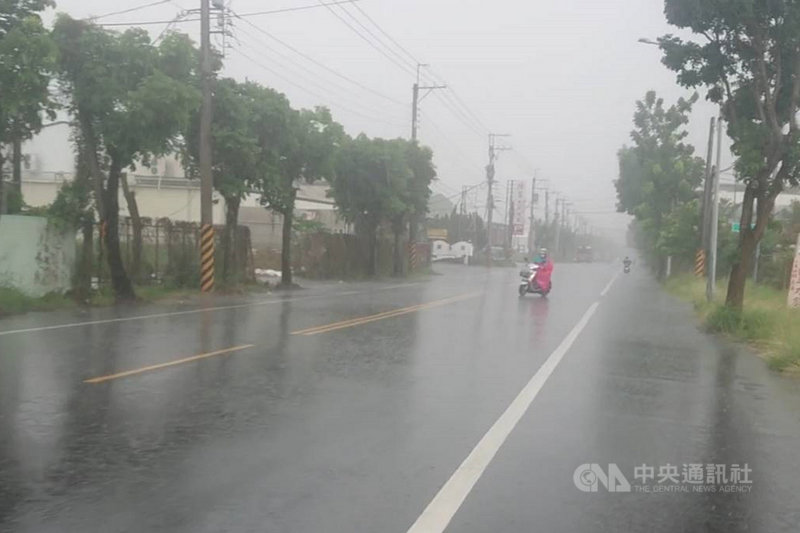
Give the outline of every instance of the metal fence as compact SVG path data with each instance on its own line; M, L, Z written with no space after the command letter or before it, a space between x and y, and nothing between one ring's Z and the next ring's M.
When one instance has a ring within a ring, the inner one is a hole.
M200 227L197 223L172 221L168 219L142 219L141 238L137 239L133 221L129 218L123 218L119 225L120 248L124 266L131 279L138 284L145 284L193 287L198 286L200 274L199 259L199 247ZM253 262L249 236L249 227L239 226L234 237L235 249L232 256L229 275L240 280L252 280ZM103 227L99 224L94 226L91 246L92 262L90 275L95 289L109 284L110 275L103 238ZM216 264L217 278L222 280L224 227L220 226L216 228ZM79 245L84 246L83 238L79 237Z

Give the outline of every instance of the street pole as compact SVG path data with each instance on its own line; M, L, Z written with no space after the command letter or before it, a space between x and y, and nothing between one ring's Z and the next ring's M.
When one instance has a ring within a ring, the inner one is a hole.
M426 64L417 64L417 71L416 81L413 86L412 97L412 130L411 137L412 141L416 141L418 137L419 111L419 105L422 99L433 91L447 88L447 85L420 86L420 74L421 68L426 67ZM420 97L420 90L428 90L425 94Z
M561 223L559 215L559 202L563 202L563 199L556 198L554 215L553 222L555 226L555 237L554 250L552 251L553 257L557 254L560 247L560 243Z
M420 74L421 68L428 65L418 63L416 73L416 81L413 86L412 97L412 126L411 139L413 142L417 141L418 135L419 113L419 105L422 99L434 90L447 88L444 86L432 86L420 87ZM413 212L410 218L409 225L409 243L412 245L417 242L420 213ZM420 89L429 91L420 97Z
M719 186L721 165L722 123L722 117L720 116L717 123L717 148L716 167L713 173L713 195L710 225L710 240L709 245L710 259L706 294L708 302L712 302L714 293L716 281L717 252L718 240L719 198Z
M411 137L412 141L417 141L418 117L419 95L419 85L418 81L413 84L412 99L412 130Z
M549 215L550 212L549 207L549 189L545 189L545 225L548 225L549 223L550 216Z
M201 272L200 283L202 292L213 292L215 277L214 266L215 243L213 221L212 192L213 185L211 149L212 95L211 81L212 73L210 34L210 0L201 0L201 61L202 103L199 138L200 144L200 152L199 157L201 185Z
M493 191L495 175L495 162L499 151L507 150L510 148L497 146L495 141L499 137L508 137L508 134L497 134L489 133L489 163L486 168L487 182L488 186L487 199L487 261L488 267L492 265L493 226L493 221L494 199Z
M711 208L710 210L713 183L712 168L712 164L716 118L712 118L710 122L708 147L706 163L703 200L701 206L701 249L697 251L695 266L695 275L699 277L707 276L706 262L709 254L710 228Z
M537 180L535 176L532 180L532 190L531 197L530 216L529 239L528 247L529 255L531 258L534 256L535 246L535 214L536 192L536 182Z
M565 234L568 233L569 229L567 217L567 204L566 199L562 199L562 213L561 222L563 226L563 230L562 230ZM565 248L564 247L564 243L565 239L562 237L560 245L561 249Z

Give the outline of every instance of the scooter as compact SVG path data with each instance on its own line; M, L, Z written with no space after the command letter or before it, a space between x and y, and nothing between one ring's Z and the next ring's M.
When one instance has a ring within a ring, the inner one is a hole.
M536 275L540 267L538 264L532 264L520 272L521 281L518 290L520 298L529 293L534 294L538 294L542 296L547 296L552 288L552 285L546 289L542 288L538 283L536 279Z
M624 265L624 272L625 274L629 274L631 271L631 265L627 263L625 264Z

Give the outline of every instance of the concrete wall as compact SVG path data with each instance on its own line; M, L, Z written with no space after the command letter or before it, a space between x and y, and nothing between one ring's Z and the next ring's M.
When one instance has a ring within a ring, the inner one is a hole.
M183 184L186 180L177 180L159 183L157 178L148 178L153 181L144 185L136 182L134 178L129 178L132 183L131 188L135 192L141 216L154 219L169 218L174 221L200 222L200 188ZM40 179L30 176L23 180L22 187L23 196L26 203L34 207L40 207L52 204L64 179L70 179L68 175L43 174ZM224 200L215 192L213 210L214 223L224 224ZM120 189L119 197L120 217L128 216L127 204Z
M74 233L58 231L49 224L47 218L39 217L3 215L0 219L0 285L14 287L30 296L39 297L51 292L64 292L70 288L75 263L76 241Z

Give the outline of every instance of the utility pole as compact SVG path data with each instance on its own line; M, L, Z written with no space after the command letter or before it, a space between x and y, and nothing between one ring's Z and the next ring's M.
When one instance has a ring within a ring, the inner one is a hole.
M487 199L487 263L490 267L492 263L493 227L494 196L493 192L495 176L495 162L499 152L509 150L510 147L497 145L497 139L501 137L510 137L510 134L497 134L489 133L489 163L486 168L487 182L488 186Z
M412 125L411 140L416 141L418 137L419 109L420 102L429 94L435 90L448 88L444 85L425 86L421 88L420 83L420 76L421 68L428 65L422 64L417 64L416 77L416 81L413 86L412 97ZM419 214L415 212L411 214L409 225L409 242L413 244L417 242L418 229L419 223ZM420 90L426 90L426 93L420 96Z
M516 184L516 180L509 180L507 183L508 192L507 199L507 219L508 217L507 226L507 249L509 250L513 249L513 233L514 235L513 221L515 216L513 203L514 197L514 188Z
M560 247L561 227L561 221L559 215L559 203L564 201L562 199L556 198L554 215L553 222L555 226L555 240L553 254L557 254Z
M565 233L569 231L569 225L567 216L567 203L566 199L562 199L561 205L562 207L561 222L564 227L563 230ZM561 239L561 248L564 249L564 240L566 239ZM566 254L561 254L564 255Z
M716 281L717 252L718 242L719 197L719 187L721 167L722 121L721 115L717 122L717 148L716 167L714 172L713 197L713 202L711 211L710 246L710 257L707 287L707 301L712 302Z
M419 108L420 102L434 90L446 89L447 85L420 86L420 69L429 65L423 64L417 64L417 74L416 81L413 86L412 99L412 132L411 137L412 141L416 141L418 136ZM421 90L427 92L421 96L420 95Z
M545 243L549 246L549 237L550 229L549 222L550 218L549 213L550 213L549 204L549 189L545 189L545 225L548 236Z
M537 179L535 176L532 180L531 202L530 211L530 220L528 246L529 257L533 258L534 254L536 241L535 238L535 214L536 192L536 183Z
M212 70L210 34L210 0L201 0L201 65L202 103L199 138L199 155L201 186L201 276L200 283L202 292L213 292L215 277L214 266L215 242L213 220L212 191L213 186L211 145L212 103L212 90L211 86Z
M705 173L703 201L701 207L701 249L697 251L695 263L695 276L702 277L707 274L706 262L709 252L710 223L711 211L710 207L711 203L713 175L712 174L712 164L716 118L711 118L710 125L708 147Z

